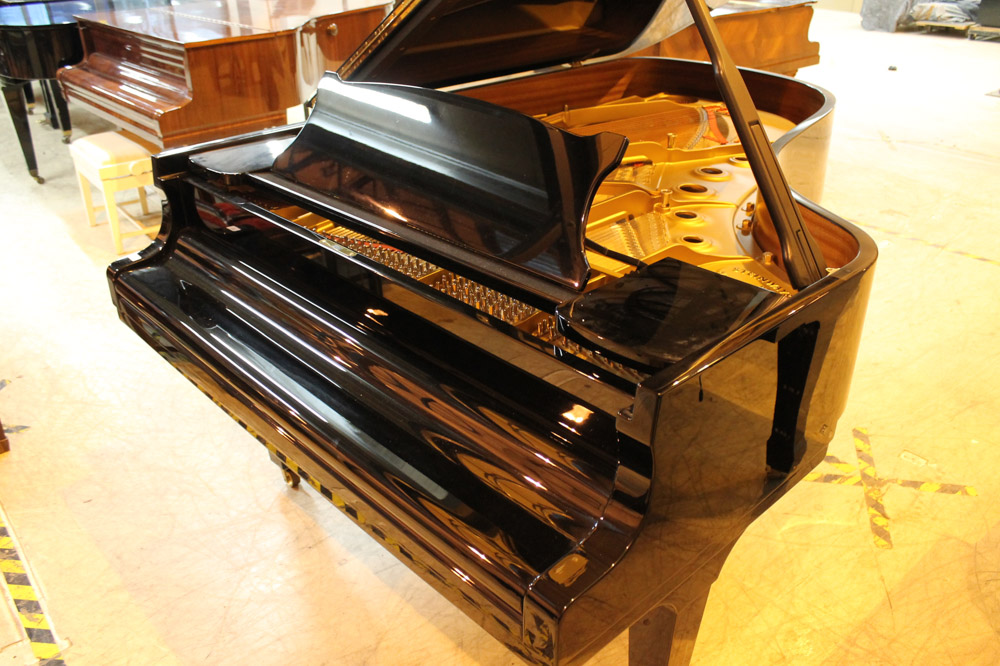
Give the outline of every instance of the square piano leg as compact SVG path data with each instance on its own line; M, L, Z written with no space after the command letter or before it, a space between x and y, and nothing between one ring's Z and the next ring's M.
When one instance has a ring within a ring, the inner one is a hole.
M717 578L730 551L735 544L729 544L710 558L658 606L629 628L629 666L689 666L711 587Z
M660 606L653 609L641 620L629 628L629 666L687 666L690 662L708 596L706 594L678 610L670 606Z
M2 86L3 95L13 123L29 173L39 183L45 182L38 174L37 163L31 137L23 91L29 84L27 82L4 79Z

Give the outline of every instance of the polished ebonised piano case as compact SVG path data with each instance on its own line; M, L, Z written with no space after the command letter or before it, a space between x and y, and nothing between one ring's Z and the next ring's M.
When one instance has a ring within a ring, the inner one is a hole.
M513 2L403 2L340 72L323 79L307 123L164 153L153 159L157 182L168 196L160 235L151 246L109 267L113 297L122 320L263 442L292 482L302 475L422 577L526 661L541 664L581 663L627 627L633 664L686 662L709 590L729 550L752 521L823 458L847 396L876 254L872 241L856 228L798 195L793 202L824 269L812 278L795 277L779 217L758 200L755 173L733 131L738 122L713 92L711 65L664 59L610 60L480 84L464 82L624 49L647 23L669 23L657 1L621 3L599 1L566 5ZM745 71L746 82L794 186L818 193L833 99L820 89L779 76Z

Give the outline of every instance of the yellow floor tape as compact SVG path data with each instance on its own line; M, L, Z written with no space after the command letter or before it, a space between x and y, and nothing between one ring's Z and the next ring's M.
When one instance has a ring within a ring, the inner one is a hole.
M50 621L41 604L37 592L17 547L4 515L0 511L0 567L7 590L15 605L20 622L29 640L34 656L38 659L41 666L63 666L65 663Z
M832 455L827 455L824 462L834 467L838 473L811 472L804 477L805 481L852 486L859 485L863 487L865 500L874 544L877 548L891 549L893 545L889 527L889 517L883 502L884 493L889 486L894 485L913 489L923 492L971 496L978 496L976 489L971 486L886 477L882 477L877 473L868 431L862 428L857 428L852 431L858 463L856 467Z

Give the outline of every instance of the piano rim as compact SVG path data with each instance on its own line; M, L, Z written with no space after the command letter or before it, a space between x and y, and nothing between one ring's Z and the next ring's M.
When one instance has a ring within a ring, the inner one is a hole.
M874 264L877 253L874 243L864 232L848 222L802 197L796 195L799 205L845 231L858 242L858 253L846 264L809 287L799 292L750 326L740 330L698 356L666 368L640 385L640 389L653 394L665 392L673 385L695 376L705 366L717 362L750 341L755 339L770 326L780 323L789 311L820 303L841 282L859 280ZM166 185L184 171L188 156L194 152L258 141L263 137L276 136L297 130L298 124L173 150L159 155L154 161L154 173L161 184ZM155 263L157 252L170 250L171 236L165 230L150 247L109 267L113 298L121 314L123 310L113 283L125 271ZM622 415L619 419L619 432L634 437L644 431L643 420L632 415ZM461 600L456 601L434 580L421 575L466 613L476 618L475 612L470 612ZM500 638L508 647L524 656L520 649L521 644L512 645ZM398 558L413 569L403 556ZM492 635L496 634L480 622ZM374 533L375 538L386 541Z

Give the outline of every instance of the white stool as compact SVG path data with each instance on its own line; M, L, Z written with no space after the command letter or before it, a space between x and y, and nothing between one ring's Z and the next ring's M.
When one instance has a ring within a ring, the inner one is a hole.
M159 228L159 217L155 224L147 224L144 220L132 216L119 206L140 203L143 218L150 215L145 187L153 184L150 154L143 146L115 132L105 132L80 138L72 142L69 147L75 165L84 204L90 226L96 226L95 211L105 208L116 250L119 254L123 253L122 239L144 234L153 236ZM131 189L138 189L138 199L116 203L115 193ZM103 193L104 205L94 206L90 189L91 184L99 188ZM119 213L138 227L135 231L121 232Z

